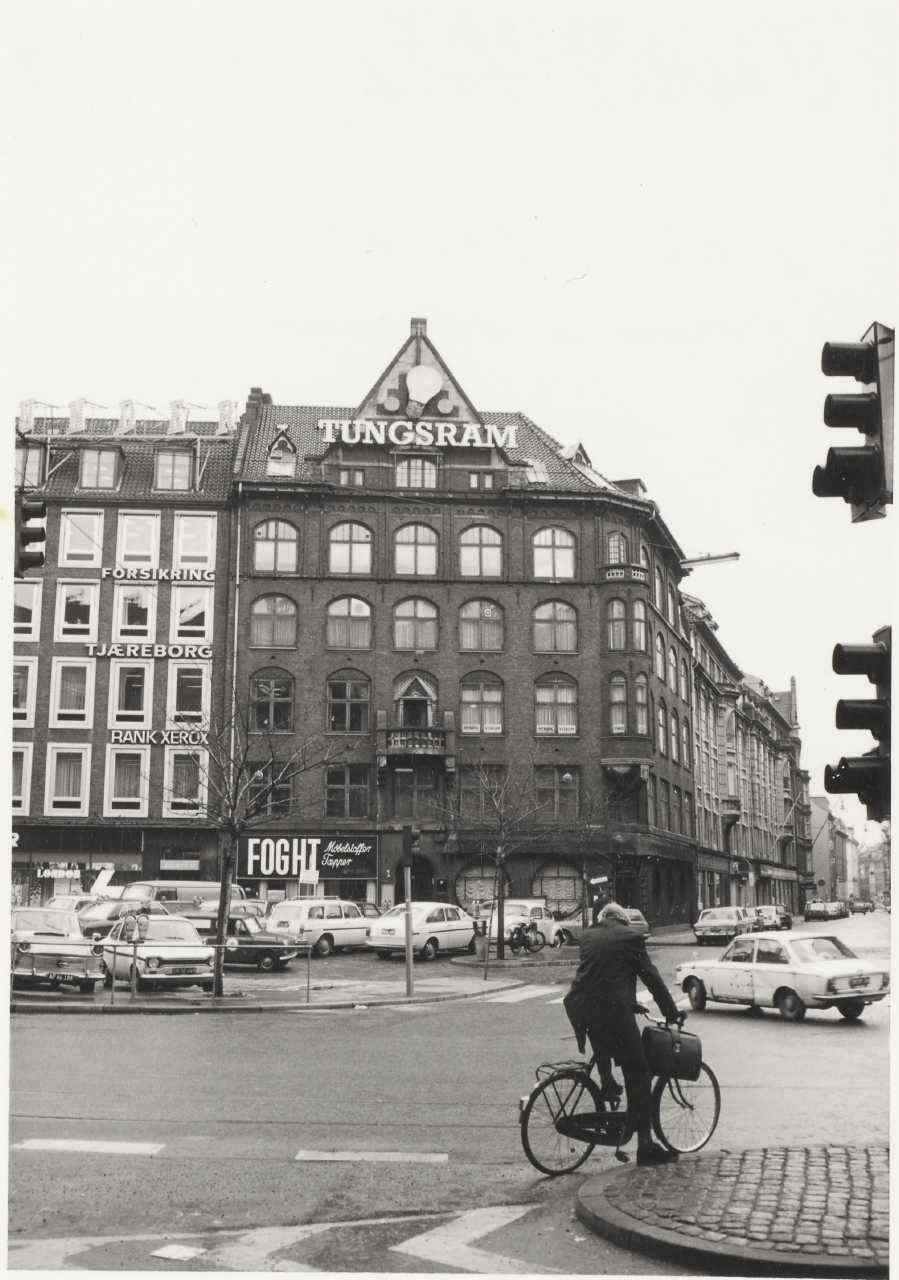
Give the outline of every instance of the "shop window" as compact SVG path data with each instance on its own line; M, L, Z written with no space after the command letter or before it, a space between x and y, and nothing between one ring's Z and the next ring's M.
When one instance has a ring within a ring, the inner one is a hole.
M51 670L49 727L54 728L77 727L92 727L93 715L95 661L91 659L54 658Z
M91 750L90 745L74 745L48 744L45 789L45 814L49 816L59 814L71 816L87 816L88 802Z
M327 616L327 643L329 647L345 649L367 649L371 647L371 634L372 614L371 607L361 598L346 596L331 602L328 607Z
M59 557L58 565L72 567L99 567L102 561L103 511L63 510L60 516Z
M545 899L547 906L552 913L559 912L564 917L570 917L582 902L582 876L579 869L569 864L557 862L541 867L531 884L531 896Z
M460 649L464 651L502 651L504 643L504 611L497 603L487 600L473 600L462 605L459 613L460 641Z
M370 575L372 568L372 534L368 528L358 523L343 523L332 527L329 536L329 573L336 574Z
M551 527L536 531L532 538L533 558L533 573L535 578L557 580L573 579L575 575L575 551L576 543L574 535L564 528Z

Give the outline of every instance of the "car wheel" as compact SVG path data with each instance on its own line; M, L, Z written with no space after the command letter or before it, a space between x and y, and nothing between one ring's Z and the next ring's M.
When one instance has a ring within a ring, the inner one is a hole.
M686 985L686 991L692 1011L702 1011L706 1008L707 998L706 990L703 983L697 979L690 979Z
M438 950L438 943L436 939L431 938L424 943L420 950L420 958L425 961L430 961L436 958Z
M378 950L376 953L378 958L385 961L390 960L392 954L388 951L382 950Z
M857 1000L838 1005L839 1012L847 1021L857 1021L862 1015L865 1007L863 1001Z
M321 958L327 957L333 953L334 949L333 939L328 934L322 934L312 949L314 954Z
M471 955L476 953L476 948L475 939L473 935L472 937L467 945L466 950L467 954Z
M103 983L104 987L108 988L112 988L113 984L113 979L112 974L108 967L104 963L103 968L104 972Z
M792 1022L800 1022L805 1016L807 1007L795 991L788 989L781 992L777 999L777 1007L782 1017L786 1020Z
M84 994L93 994L95 989L96 983L92 980L84 980L79 983L79 991Z
M257 966L261 972L272 972L276 968L277 962L276 956L270 952L262 952L257 960Z

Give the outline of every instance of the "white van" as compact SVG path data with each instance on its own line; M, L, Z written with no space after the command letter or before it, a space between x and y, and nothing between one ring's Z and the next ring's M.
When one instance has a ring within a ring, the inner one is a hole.
M339 899L305 897L285 900L270 905L263 922L264 928L272 932L287 933L292 941L311 946L315 955L324 957L341 948L365 945L369 930L369 923L356 903Z
M213 900L218 901L221 889L221 883L210 881L162 880L134 881L124 887L121 896L123 900L157 900L167 904L173 904L171 909L178 910L191 904ZM239 885L231 883L231 901L244 900L246 896L244 889Z

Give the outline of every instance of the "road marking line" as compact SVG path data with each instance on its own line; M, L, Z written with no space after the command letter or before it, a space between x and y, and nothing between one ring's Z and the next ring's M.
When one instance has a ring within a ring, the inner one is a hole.
M465 1212L453 1221L390 1247L394 1251L440 1264L441 1272L448 1267L479 1273L522 1274L558 1274L557 1269L537 1266L531 1261L525 1262L473 1247L469 1242L509 1224L530 1211L534 1206L498 1206Z
M556 990L555 986L535 985L529 985L522 988L518 988L485 998L487 1003L513 1003L543 996Z
M448 1153L408 1152L389 1151L299 1150L293 1159L296 1161L343 1162L398 1162L421 1163L444 1163L448 1161Z
M65 1151L98 1154L154 1156L162 1150L166 1144L105 1141L93 1141L73 1139L27 1139L13 1145L13 1149L55 1151Z

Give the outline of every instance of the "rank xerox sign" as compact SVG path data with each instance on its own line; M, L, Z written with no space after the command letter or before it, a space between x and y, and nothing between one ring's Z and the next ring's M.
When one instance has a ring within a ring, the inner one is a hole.
M293 835L260 833L241 837L238 850L238 862L236 874L239 879L294 879L313 883L318 879L375 879L378 872L379 837L375 835L357 835L311 834Z

